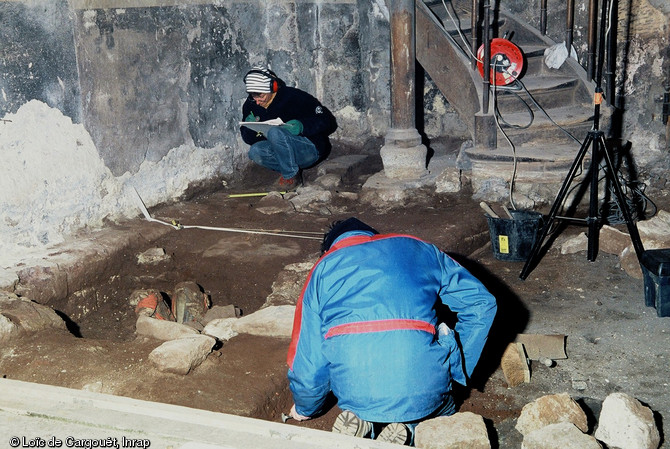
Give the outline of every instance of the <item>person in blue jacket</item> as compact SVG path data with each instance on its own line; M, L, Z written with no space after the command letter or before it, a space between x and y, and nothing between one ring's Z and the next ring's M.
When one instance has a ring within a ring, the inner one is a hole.
M248 97L242 107L243 122L265 121L280 118L285 124L271 128L264 135L245 126L240 127L242 139L250 146L248 155L251 160L260 165L280 173L278 184L279 189L292 190L302 183L301 170L313 166L327 157L331 148L329 137L337 128L336 120L332 113L313 96L299 89L288 86L271 70L261 67L254 67L245 75L244 80Z
M289 415L299 421L324 413L330 391L335 396L342 411L335 421L332 431L402 444L413 444L414 429L421 420L455 413L456 407L451 392L452 380L465 385L480 357L497 309L496 300L473 275L435 246L410 235L380 234L370 226L353 217L333 224L324 237L321 257L311 269L296 307L291 341L287 358L289 384L295 401ZM451 329L437 319L440 301L456 314L455 328Z

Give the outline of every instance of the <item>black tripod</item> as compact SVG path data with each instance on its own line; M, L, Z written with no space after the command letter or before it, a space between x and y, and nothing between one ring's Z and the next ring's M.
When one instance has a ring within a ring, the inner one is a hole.
M532 247L531 252L520 274L520 278L524 280L534 267L544 240L548 233L564 200L570 185L588 149L592 145L592 156L590 170L590 194L589 215L585 220L588 227L587 239L588 239L587 257L589 261L594 261L597 255L599 231L602 223L598 215L598 200L599 162L604 159L606 166L606 178L614 188L617 202L626 222L627 226L638 260L641 260L644 249L635 223L628 208L628 204L615 170L610 152L607 147L603 131L599 130L600 112L600 107L603 97L601 84L603 60L604 60L605 34L608 6L608 0L603 0L600 27L599 51L594 98L594 122L593 129L589 131L566 177L541 231Z

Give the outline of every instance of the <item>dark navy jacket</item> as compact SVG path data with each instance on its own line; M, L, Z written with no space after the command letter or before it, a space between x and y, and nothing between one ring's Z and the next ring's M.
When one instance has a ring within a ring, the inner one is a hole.
M475 277L435 246L411 236L390 234L380 235L359 231L352 231L343 234L312 268L296 307L293 332L287 360L289 367L288 376L298 414L312 416L321 412L327 394L332 391L337 398L339 408L355 412L362 419L374 422L407 422L424 418L440 406L451 388L452 379L464 385L478 362L497 308L495 299ZM459 349L453 332L438 341L436 334L437 317L436 308L441 300L457 315L456 333L461 344Z
M267 109L257 105L250 95L243 105L243 120L251 113L261 121L280 118L285 122L295 119L299 120L303 125L303 131L301 135L308 138L316 147L320 156L320 160L326 157L330 151L330 143L328 138L337 128L336 120L332 113L313 96L299 89L287 86L280 82L280 86L274 99ZM243 126L239 128L244 142L250 145L266 138Z

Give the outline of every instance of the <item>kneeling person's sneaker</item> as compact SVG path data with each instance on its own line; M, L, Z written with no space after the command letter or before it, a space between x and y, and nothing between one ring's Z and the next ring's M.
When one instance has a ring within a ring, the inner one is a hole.
M386 426L380 433L376 439L380 441L397 444L404 445L407 443L408 437L408 429L406 425L402 423L391 423Z
M334 423L332 429L333 432L351 436L362 437L369 435L372 429L372 423L361 419L352 412L350 411L344 411L339 414Z

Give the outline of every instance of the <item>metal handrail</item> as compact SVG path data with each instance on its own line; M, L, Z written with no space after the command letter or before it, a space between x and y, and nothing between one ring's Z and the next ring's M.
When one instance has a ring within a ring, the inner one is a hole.
M490 61L491 55L490 36L490 0L484 0L484 15L483 22L482 39L485 44L484 48L482 66L483 64L483 85L482 108L483 114L488 114L489 110L489 98L490 76Z
M592 80L594 76L595 66L595 50L597 39L596 35L597 23L597 12L598 0L589 0L588 19L589 26L588 31L587 75L588 79Z
M566 27L565 44L569 55L572 47L573 40L574 20L574 0L568 0L566 7Z
M540 31L543 36L546 35L547 17L547 0L541 0L540 13Z
M478 47L478 20L479 0L472 0L471 26L471 57L472 69L476 71L477 63L476 54Z

